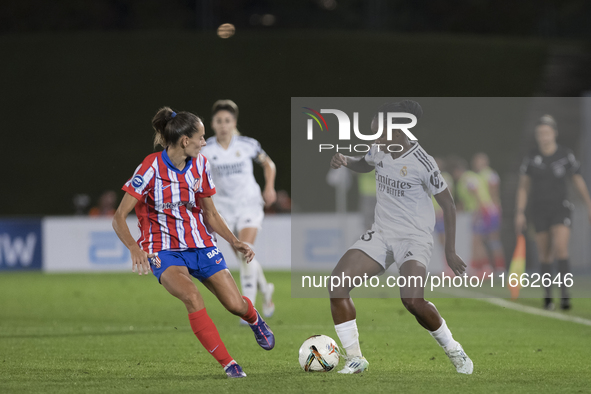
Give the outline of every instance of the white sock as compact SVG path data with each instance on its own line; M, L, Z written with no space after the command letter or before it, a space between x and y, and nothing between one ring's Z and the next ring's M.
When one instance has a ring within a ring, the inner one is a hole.
M250 265L254 267L256 267L257 273L256 278L257 276L257 282L258 290L262 292L264 294L267 289L267 281L263 271L263 269L261 265L255 257L249 264ZM250 244L251 243L245 242L252 248L250 249L254 250L254 245Z
M258 261L258 260L254 259L251 263L252 265L253 261L256 265L257 269L257 273L258 289L263 293L267 292L267 288L268 284L261 265Z
M231 366L235 364L236 364L235 360L232 360L231 362L227 364L224 368L224 370L226 370Z
M340 341L348 356L353 357L362 357L358 338L359 338L358 330L356 323L356 319L351 320L334 326Z
M257 277L258 271L255 265L251 263L247 264L241 253L240 255L240 280L242 291L242 295L250 299L253 305L255 305L257 292Z
M444 350L448 350L454 347L457 343L453 338L452 334L446 324L446 320L442 319L443 321L442 325L435 331L429 331L432 337L437 341L440 346L444 348Z

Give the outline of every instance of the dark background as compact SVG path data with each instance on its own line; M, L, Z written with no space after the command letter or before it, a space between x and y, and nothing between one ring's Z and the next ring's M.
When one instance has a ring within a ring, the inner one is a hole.
M79 193L90 194L93 204L104 189L119 189L146 155L153 151L150 119L161 105L191 111L204 117L208 135L211 103L220 98L232 98L240 107L239 128L243 134L258 139L278 166L277 188L291 192L290 169L290 98L318 96L388 97L503 96L578 96L591 86L588 40L591 36L591 7L587 1L442 1L328 0L292 2L272 1L202 1L112 0L50 2L29 0L0 3L0 108L2 137L0 215L73 214L72 196ZM502 149L489 146L493 167L508 171L517 166L521 152L508 157ZM218 37L215 30L222 22L236 25L236 34L227 40ZM564 144L574 148L578 140L578 130L560 134ZM514 138L521 130L499 130L499 140ZM468 159L469 151L436 153L461 153Z

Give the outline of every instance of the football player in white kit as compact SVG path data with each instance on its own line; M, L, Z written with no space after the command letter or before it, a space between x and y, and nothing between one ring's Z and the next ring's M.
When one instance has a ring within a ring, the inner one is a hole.
M455 251L455 205L452 197L434 159L416 142L411 142L402 130L392 130L392 140L379 139L365 156L350 157L336 152L331 161L331 168L346 167L356 172L369 172L375 168L377 195L374 224L342 257L333 271L333 276L376 276L382 274L393 262L397 267L401 277L426 276L433 248L432 232L435 224L435 218L431 195L435 196L444 213L445 235L445 251L448 264L457 276L465 271L466 265ZM424 288L414 282L415 286L399 287L403 305L432 336L444 350L459 373L472 374L473 364L459 343L454 340L448 327L434 305L424 299ZM349 294L353 287L346 281L331 291L331 311L336 331L346 352L347 363L340 373L350 374L363 372L369 364L360 351L355 306ZM423 114L419 103L407 100L399 103L386 103L377 111L385 117L387 112L404 112L413 114L418 118ZM372 122L373 133L377 132L379 119L377 113ZM391 150L403 150L395 153L387 152L386 145L399 144Z
M219 100L214 103L212 111L212 127L216 135L208 138L201 152L209 161L212 168L212 175L217 191L214 201L219 212L240 241L248 244L252 248L264 217L263 207L276 201L276 192L274 187L276 168L273 162L261 147L260 143L252 138L241 136L237 129L238 108L232 100ZM275 307L272 299L274 284L267 282L261 265L255 258L248 264L242 254L236 253L240 261L240 279L243 295L249 298L254 306L258 288L264 296L262 312L266 318L273 315ZM264 171L265 185L262 194L253 174L253 160L262 166Z

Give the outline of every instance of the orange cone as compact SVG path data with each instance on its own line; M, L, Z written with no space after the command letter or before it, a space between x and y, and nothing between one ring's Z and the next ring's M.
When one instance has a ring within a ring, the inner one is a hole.
M516 286L509 286L510 291L512 299L518 298L521 286L519 280L521 276L525 271L526 249L526 244L524 235L519 235L517 239L517 243L514 252L510 265L506 284L511 282L509 280L512 274L516 274L518 282Z

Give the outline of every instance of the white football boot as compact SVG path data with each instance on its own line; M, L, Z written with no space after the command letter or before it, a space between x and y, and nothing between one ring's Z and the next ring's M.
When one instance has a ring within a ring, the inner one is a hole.
M457 342L456 346L449 350L450 351L446 350L446 353L453 365L455 366L458 373L467 374L472 374L473 370L473 363L471 359L467 355L464 351L461 345Z
M356 374L360 373L364 371L368 368L369 364L365 357L354 357L347 359L346 363L343 369L337 372L343 374Z
M275 310L275 306L272 300L272 298L274 291L274 284L272 283L268 283L266 287L266 289L264 293L264 301L262 306L263 316L268 318L272 316L273 315Z

